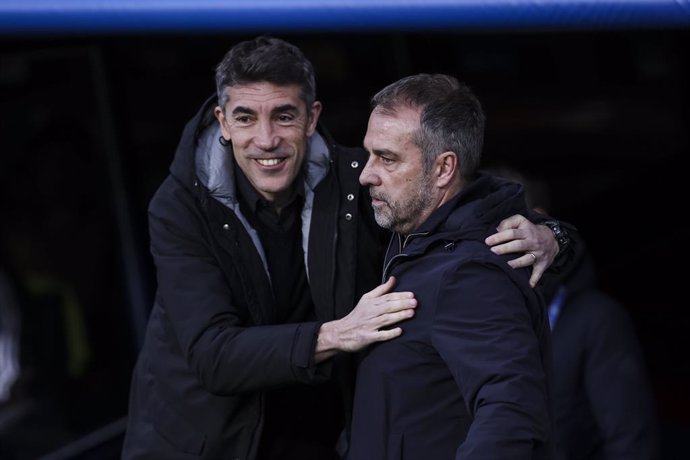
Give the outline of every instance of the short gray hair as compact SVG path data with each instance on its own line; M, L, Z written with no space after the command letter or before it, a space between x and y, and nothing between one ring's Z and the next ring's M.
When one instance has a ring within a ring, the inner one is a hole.
M403 78L387 86L371 98L371 109L392 113L401 107L409 107L421 110L420 119L420 128L413 136L413 140L422 151L425 173L429 172L437 156L446 151L453 151L458 157L460 174L463 178L470 179L475 175L480 165L484 134L485 116L480 102L468 86L460 82L454 77L442 74L418 74Z

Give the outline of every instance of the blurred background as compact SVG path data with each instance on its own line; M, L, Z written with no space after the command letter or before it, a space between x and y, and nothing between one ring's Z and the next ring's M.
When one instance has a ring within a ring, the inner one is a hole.
M130 375L156 285L148 245L146 210L150 198L165 176L183 126L214 89L213 68L234 43L266 31L298 45L316 66L318 95L324 106L322 121L342 144L361 145L368 114L368 98L381 87L409 73L448 72L469 84L482 99L487 115L485 162L509 162L550 185L552 214L577 226L592 251L604 290L620 301L631 314L643 349L662 427L663 460L690 458L686 446L690 430L690 322L685 298L686 268L687 161L689 152L690 24L687 2L667 2L681 6L679 13L648 21L628 13L568 18L568 12L543 19L521 9L500 20L468 23L460 10L416 23L413 10L405 20L374 16L339 19L327 12L317 24L285 23L270 16L264 23L223 27L216 16L208 27L138 21L136 15L111 18L108 28L97 21L68 23L20 18L0 4L0 335L0 459L118 458L125 418Z

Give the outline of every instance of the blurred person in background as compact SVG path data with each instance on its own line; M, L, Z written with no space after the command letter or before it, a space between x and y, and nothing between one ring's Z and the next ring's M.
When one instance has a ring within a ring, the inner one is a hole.
M623 305L600 287L592 256L581 240L573 254L573 263L559 274L556 289L547 299L553 347L553 370L554 408L557 437L557 460L656 460L660 454L658 426L655 401L642 351L631 316ZM511 166L495 165L487 170L524 185L528 204L536 211L548 215L551 208L551 197L546 182L535 179Z

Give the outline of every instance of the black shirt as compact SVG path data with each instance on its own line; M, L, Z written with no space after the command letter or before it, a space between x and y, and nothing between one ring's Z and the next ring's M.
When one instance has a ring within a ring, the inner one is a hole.
M315 320L315 311L306 273L302 243L301 214L304 202L304 188L302 178L298 177L291 195L280 213L255 190L240 168L236 168L236 179L241 210L258 234L265 253L275 301L274 313L277 324L311 321ZM264 425L257 460L329 460L338 458L335 454L336 439L341 429L342 409L336 388L332 383L311 386L297 385L265 392L265 412Z
M257 232L265 253L275 301L274 313L277 324L300 322L314 320L315 315L304 264L304 254L302 246L301 213L304 202L304 190L302 180L298 179L290 197L279 214L271 202L264 199L252 186L239 167L235 169L242 212Z

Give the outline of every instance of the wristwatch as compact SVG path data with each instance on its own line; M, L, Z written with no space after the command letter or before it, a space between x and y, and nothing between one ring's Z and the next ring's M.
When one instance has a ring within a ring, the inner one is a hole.
M560 253L568 246L570 242L570 238L568 233L566 229L562 226L558 220L550 219L552 220L547 220L542 223L551 229L558 244Z

